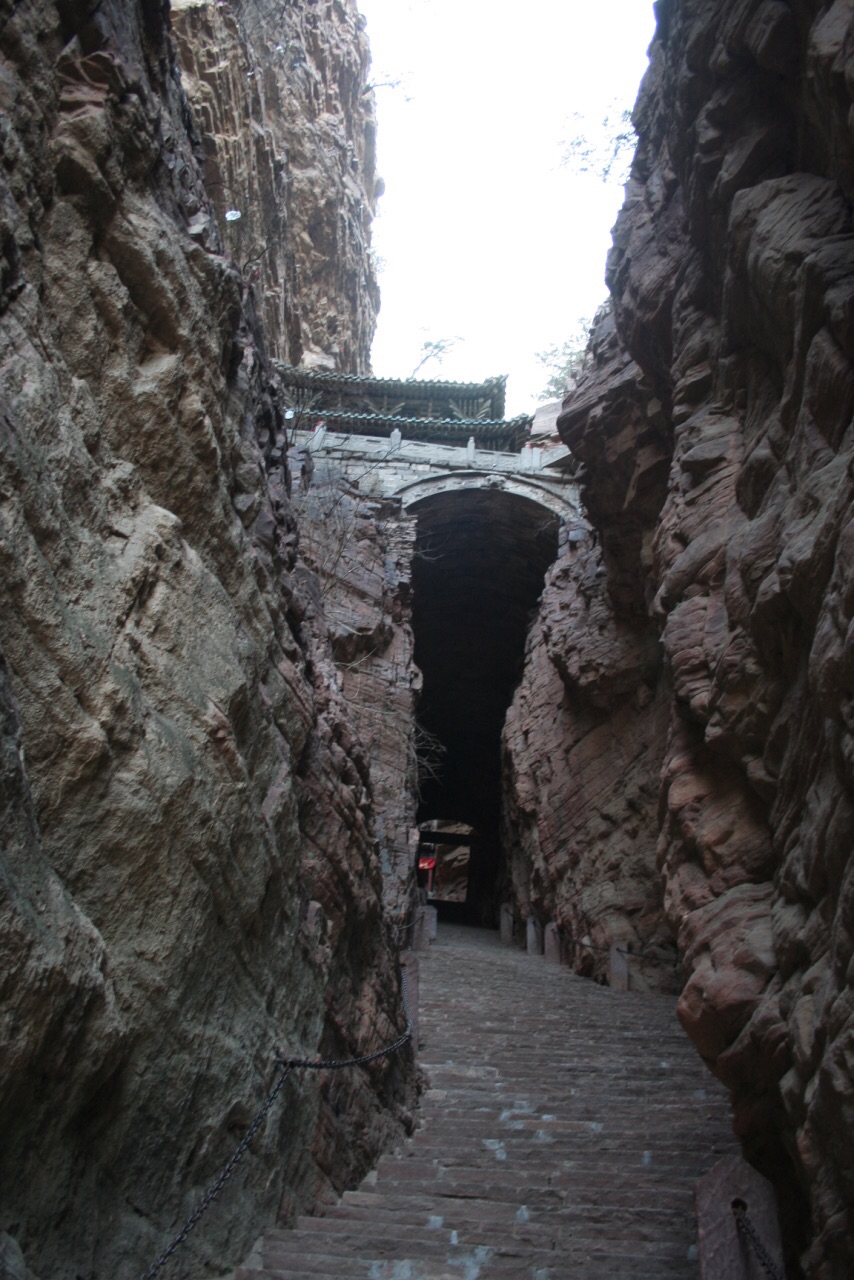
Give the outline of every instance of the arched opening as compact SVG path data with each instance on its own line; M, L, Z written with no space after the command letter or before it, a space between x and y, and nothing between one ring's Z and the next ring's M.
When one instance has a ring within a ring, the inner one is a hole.
M409 508L419 516L413 572L413 621L416 660L424 679L417 720L427 739L437 739L442 749L422 778L419 825L435 820L447 825L464 824L471 829L465 917L474 922L496 925L501 868L499 837L501 786L500 736L506 712L522 671L526 636L542 587L545 572L556 556L559 516L540 505L495 488L446 492L424 498ZM452 903L439 909L450 915Z

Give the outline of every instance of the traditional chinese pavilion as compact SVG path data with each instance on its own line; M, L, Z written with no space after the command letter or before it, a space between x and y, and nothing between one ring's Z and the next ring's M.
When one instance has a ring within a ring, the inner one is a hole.
M472 437L478 449L519 453L529 437L533 418L525 415L504 419L506 377L496 377L481 383L459 383L410 379L398 380L311 370L279 365L279 373L305 428L322 420L330 432L388 438L396 429L404 440L465 446Z

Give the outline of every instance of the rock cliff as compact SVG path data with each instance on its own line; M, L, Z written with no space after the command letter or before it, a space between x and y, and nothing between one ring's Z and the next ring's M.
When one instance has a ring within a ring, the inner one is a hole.
M562 958L584 975L602 977L608 973L611 944L637 955L631 963L631 986L638 990L676 990L676 949L662 910L663 892L655 864L659 775L667 720L667 700L656 679L660 668L656 645L616 616L603 595L603 559L581 525L563 533L558 559L548 574L539 613L528 639L525 672L507 716L502 737L505 791L503 841L515 905L523 920L533 916L558 925Z
M365 24L353 0L309 0L301 5L275 0L254 0L249 4L223 4L213 0L172 0L173 23L182 79L199 131L199 158L212 207L194 217L189 232L203 245L218 233L254 288L270 357L295 365L330 367L349 373L368 373L378 294L370 248L370 227L381 184L376 175L376 126Z
M519 873L533 899L561 912L567 874L574 875L572 934L624 938L630 922L645 920L652 887L634 893L632 921L601 906L616 863L625 868L628 851L648 869L657 848L666 916L685 970L679 1015L702 1056L732 1090L736 1126L751 1157L774 1178L784 1200L793 1274L798 1252L810 1277L847 1277L854 1267L854 1192L850 1156L854 1135L854 924L852 681L854 498L854 242L851 219L854 170L850 125L854 75L854 11L848 0L665 1L659 4L650 66L635 113L639 144L607 271L614 309L600 318L580 387L564 406L559 429L583 465L584 497L596 538L560 563L552 575L508 737L509 768L522 776L510 812L541 815L536 839L526 835L532 877ZM513 734L538 701L555 705L524 767ZM543 815L545 798L564 813ZM649 791L658 776L657 814Z
M414 662L411 620L412 569L415 546L416 517L402 512L400 500L374 501L360 494L358 483L348 482L331 464L320 461L309 489L293 500L299 521L301 554L316 574L339 684L369 761L386 907L403 928L414 890L418 838L416 828L419 760L415 708L422 681Z
M317 170L327 182L321 208L355 209L356 166L371 173L369 116L346 114L364 88L365 50L352 3L289 5L180 6L180 45L203 79L225 74L237 40L244 58L273 9L281 10L293 81L286 97L279 72L250 77L239 62L219 120L195 113L181 84L164 0L29 1L0 17L3 168L0 178L0 649L0 751L3 854L0 863L0 1038L4 1046L0 1228L18 1241L34 1274L103 1276L141 1272L162 1249L233 1149L272 1082L276 1050L337 1056L378 1048L403 1026L393 949L384 919L369 764L342 695L313 574L299 561L284 453L283 410L260 324L289 359L313 349L359 365L374 324L370 267L356 267L358 228L313 220L303 197ZM301 1083L292 1079L224 1194L173 1263L173 1275L220 1273L247 1250L261 1223L327 1197L366 1168L408 1101L405 1060ZM271 245L277 216L286 223L284 258L265 249L256 272L229 237L211 168L246 187L249 229ZM316 113L299 137L296 109L307 94ZM338 151L351 126L355 143L345 166ZM336 312L349 327L332 333Z

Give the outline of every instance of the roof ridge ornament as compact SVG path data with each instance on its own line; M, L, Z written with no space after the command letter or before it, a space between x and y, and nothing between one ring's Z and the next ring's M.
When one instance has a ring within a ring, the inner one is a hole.
M314 392L314 408L325 416L329 430L366 436L387 437L398 431L401 439L443 444L458 443L465 446L472 437L480 449L519 452L529 437L534 415L518 415L511 419L504 418L507 375L500 375L476 384L432 379L394 379L297 367L276 361L276 365L287 394Z

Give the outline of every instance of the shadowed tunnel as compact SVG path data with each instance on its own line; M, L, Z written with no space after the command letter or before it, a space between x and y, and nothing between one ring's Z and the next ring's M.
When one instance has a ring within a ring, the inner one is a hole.
M543 585L544 573L556 556L558 518L540 505L497 490L470 490L430 496L409 508L418 516L417 552L413 569L415 658L425 680L418 710L418 723L443 744L436 775L423 777L419 822L435 818L470 824L477 832L471 848L467 916L475 922L497 923L497 880L500 869L498 836L501 798L500 736L505 715L522 670L526 635Z

